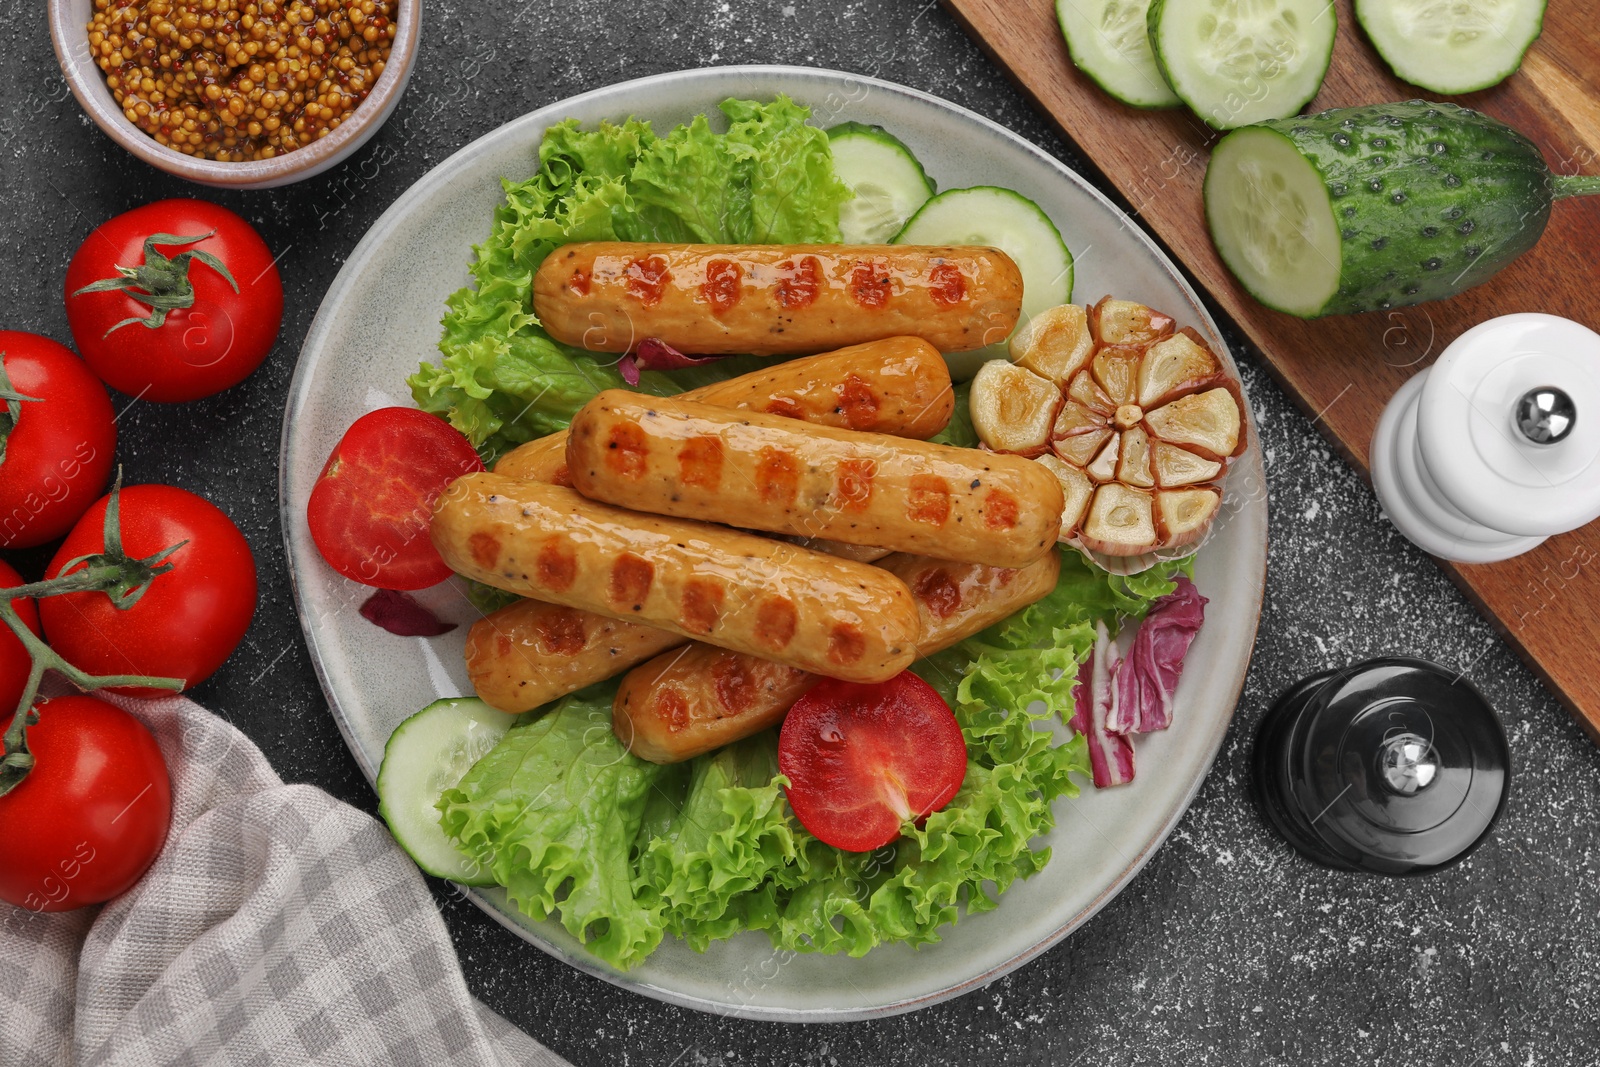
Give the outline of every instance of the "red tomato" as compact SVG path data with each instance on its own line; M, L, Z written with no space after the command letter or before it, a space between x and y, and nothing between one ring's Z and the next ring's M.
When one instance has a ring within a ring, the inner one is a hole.
M160 852L171 821L171 793L168 772L156 740L137 719L113 705L87 696L70 694L38 704L39 721L27 729L27 741L37 763L19 785L0 798L0 826L5 828L5 862L0 864L0 899L36 911L63 911L109 900L132 888Z
M367 413L351 425L335 448L309 498L306 517L314 541L326 561L343 576L366 585L397 590L421 589L447 579L452 573L429 540L428 527L435 501L457 477L485 469L476 451L462 435L442 419L414 408L390 407Z
M868 852L895 840L905 822L918 822L949 803L964 781L967 759L964 737L950 708L932 687L908 670L885 683L870 685L827 679L810 690L789 710L780 732L779 771L789 778L788 800L798 819L819 840L847 851Z
M111 470L116 437L113 409L104 387L74 353L52 340L24 332L0 331L0 355L13 392L37 399L17 402L18 414L13 424L8 404L0 403L0 425L10 429L3 433L3 458L0 462L0 548L33 547L61 536L104 490Z
M198 200L173 199L156 202L119 215L97 228L79 248L68 267L65 286L68 320L78 351L107 384L124 393L157 401L187 401L214 394L243 380L261 363L273 346L282 320L284 290L269 247L246 221L224 207ZM192 297L192 305L173 307L158 326L143 325L161 305L158 290L180 303ZM154 255L147 255L145 241L156 234L185 238L207 237L203 241L157 245ZM221 261L234 283L201 257L185 258L197 250ZM107 291L81 291L109 278L126 287ZM123 267L142 272L131 278L122 277Z
M20 700L31 668L31 658L21 640L4 624L0 622L0 715L9 718ZM40 632L38 614L34 601L29 597L12 602L19 616L27 627L37 636ZM20 575L7 563L0 561L0 587L14 587L26 584Z
M245 539L226 514L201 497L181 489L157 484L126 487L120 493L119 514L124 549L132 558L144 558L180 542L188 542L169 557L175 568L153 580L138 603L119 611L104 592L86 592L44 597L39 603L40 618L52 648L74 666L94 674L133 674L184 679L186 690L207 678L228 658L247 630L256 605L257 579L254 561ZM90 508L61 545L45 574L55 578L69 560L104 551L103 524L107 498ZM167 696L170 691L138 687L113 690L135 696Z

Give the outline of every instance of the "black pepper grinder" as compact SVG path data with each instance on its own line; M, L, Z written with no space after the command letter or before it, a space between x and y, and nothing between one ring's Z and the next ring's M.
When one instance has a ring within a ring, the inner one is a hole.
M1303 855L1330 868L1394 875L1419 874L1437 870L1462 858L1487 835L1505 805L1510 779L1510 750L1495 712L1479 692L1456 672L1416 659L1381 658L1308 677L1285 692L1264 718L1257 733L1253 755L1253 791L1266 819Z

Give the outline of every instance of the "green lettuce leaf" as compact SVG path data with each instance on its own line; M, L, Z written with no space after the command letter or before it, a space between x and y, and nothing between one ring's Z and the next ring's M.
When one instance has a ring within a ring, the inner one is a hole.
M781 790L787 781L777 774L776 734L768 731L692 761L686 795L653 829L650 840L641 839L636 890L638 898L662 909L667 930L702 951L713 940L727 937L743 929L762 928L773 920L772 894L759 892L778 869L796 861L798 824L789 812Z
M611 355L587 353L555 342L540 326L531 305L532 278L544 258L561 243L601 240L757 243L837 242L838 206L852 194L835 176L826 132L806 124L810 111L781 96L768 103L728 99L721 106L730 126L725 134L714 133L705 115L658 138L648 123L631 119L585 131L572 121L551 126L540 145L538 171L523 182L503 182L505 200L496 210L488 239L474 249L473 285L448 298L438 364L424 364L407 380L418 407L446 417L491 461L513 446L566 427L574 413L599 391L625 385ZM644 372L637 388L655 395L667 395L746 371L757 364L747 358L672 373Z
M637 964L660 944L664 928L659 905L638 899L633 890L633 850L650 792L671 770L633 758L614 737L609 723L614 685L601 685L560 700L542 718L517 725L438 802L441 826L466 854L481 857L516 906L537 921L559 912L562 925L600 958L623 969Z

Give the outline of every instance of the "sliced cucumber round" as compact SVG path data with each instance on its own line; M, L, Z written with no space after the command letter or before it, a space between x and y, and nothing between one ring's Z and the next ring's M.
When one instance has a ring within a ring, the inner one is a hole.
M1204 121L1216 129L1231 129L1268 119L1293 116L1316 96L1330 63L1338 20L1331 0L1152 0L1148 15L1148 30L1156 63L1173 90Z
M836 176L854 191L855 197L841 206L839 224L844 244L886 244L924 203L935 195L936 187L910 149L882 127L847 121L828 130Z
M1183 103L1167 83L1156 64L1150 43L1146 20L1150 0L1057 0L1056 15L1074 65L1113 97L1136 108L1153 109L1179 107Z
M1355 17L1395 75L1405 81L1436 93L1459 94L1490 88L1517 71L1528 48L1541 35L1546 0L1354 0Z
M1247 290L1266 306L1300 317L1313 317L1332 300L1340 284L1340 237L1325 182L1287 136L1266 127L1252 127L1232 133L1217 144L1206 175L1204 197L1209 227L1220 256Z
M445 791L454 787L477 761L492 750L518 720L475 698L451 698L435 701L400 724L387 742L377 781L380 813L398 843L426 873L465 885L492 885L495 881L486 867L459 851L439 826L439 812L435 805Z
M946 191L929 200L893 239L896 244L935 245L972 245L996 247L1007 253L1019 267L1024 285L1021 325L1045 310L1071 301L1074 281L1073 258L1053 221L1036 203L1014 191L989 185ZM1003 342L969 353L959 353L949 358L954 376L969 377L988 359L1006 358L1006 346Z

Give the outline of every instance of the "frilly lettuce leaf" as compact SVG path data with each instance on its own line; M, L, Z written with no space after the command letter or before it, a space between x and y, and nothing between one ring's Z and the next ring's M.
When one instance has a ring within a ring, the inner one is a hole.
M578 408L599 391L625 385L612 356L582 352L552 340L539 324L531 305L532 278L544 258L561 243L602 240L758 243L837 242L838 206L852 194L835 176L826 132L805 123L810 111L781 96L768 103L728 99L721 107L730 124L727 134L714 133L705 115L658 138L648 123L632 119L585 131L572 120L549 128L539 148L539 171L522 182L503 182L505 200L496 210L488 239L474 249L473 284L448 298L438 364L424 364L408 380L417 405L447 418L491 460L510 447L565 427ZM748 360L727 360L702 368L665 374L645 371L637 389L665 396L750 369Z
M600 686L558 701L542 718L517 725L438 802L441 826L463 852L483 861L517 907L538 921L558 912L563 925L601 959L623 969L635 965L656 948L664 933L659 906L634 895L632 850L652 787L671 770L636 759L615 740L610 724L611 686Z

